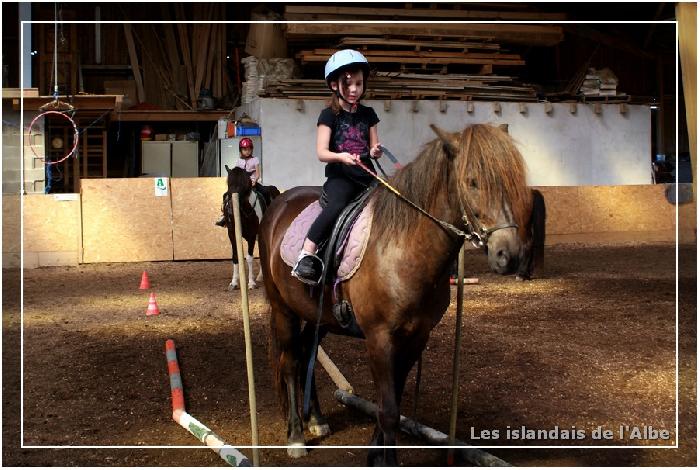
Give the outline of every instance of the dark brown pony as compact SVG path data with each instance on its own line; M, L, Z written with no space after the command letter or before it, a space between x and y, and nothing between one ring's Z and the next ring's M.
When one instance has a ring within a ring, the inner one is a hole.
M407 375L424 348L433 327L440 321L450 302L449 273L463 239L428 219L380 185L370 198L374 222L361 266L353 277L337 286L338 296L351 303L359 326L364 334L368 361L376 389L377 423L371 442L371 446L396 446L399 427L400 403ZM434 216L466 231L465 216L473 226L488 228L504 224L525 225L532 199L526 185L524 161L506 132L489 125L473 125L458 133L447 133L431 126L439 137L427 144L420 155L391 178L390 183L409 199ZM299 187L288 191L274 201L262 221L260 229L260 256L266 291L271 307L271 361L283 408L288 414L288 454L293 457L306 455L303 423L299 412L301 387L305 380L306 365L312 352L319 288L310 297L308 287L292 277L280 254L280 243L288 226L305 207L320 196L319 187ZM313 379L308 426L311 434L324 435L331 432L320 411ZM367 457L368 465L397 465L396 448L373 447ZM319 338L328 333L348 334L337 322L327 302L320 318ZM517 259L520 248L516 242L506 256ZM330 287L326 286L325 299L331 298ZM503 229L515 234L516 228Z
M521 245L518 267L516 273L516 279L521 280L528 280L532 278L535 268L541 271L544 267L544 249L546 234L546 207L543 195L539 190L533 189L531 191L533 200L531 213L527 225L526 239Z
M250 201L252 183L247 172L237 166L230 170L226 165L227 174L227 189L225 200L231 201L231 196L234 192L239 194L239 205L241 220L242 238L247 241L248 253L245 258L248 265L248 289L258 288L253 271L253 254L259 227L259 219L255 209ZM231 202L224 202L224 216L232 249L233 274L228 289L232 290L238 288L239 276L238 258L236 246L235 225ZM280 194L276 187L270 185L268 191L272 200ZM261 213L265 211L266 203L261 203ZM258 276L257 281L261 281L262 269Z

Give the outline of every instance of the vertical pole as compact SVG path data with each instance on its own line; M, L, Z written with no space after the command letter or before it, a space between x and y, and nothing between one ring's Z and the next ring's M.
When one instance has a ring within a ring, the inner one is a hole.
M456 303L455 336L455 343L453 355L453 368L451 406L450 417L449 440L448 440L450 447L455 445L459 381L459 360L461 348L461 328L463 307L464 269L464 259L465 251L463 239L459 252L458 259L457 294ZM454 465L454 448L448 448L447 460L449 465Z
M253 367L252 347L250 329L249 310L247 286L247 278L245 268L246 263L243 263L244 255L241 233L242 234L239 203L239 193L233 193L232 200L236 239L236 246L239 263L239 275L243 283L240 288L243 317L246 352L246 360L249 395L249 404L251 425L252 443L253 446L258 446L258 435L255 386ZM253 466L259 466L259 448L253 447Z

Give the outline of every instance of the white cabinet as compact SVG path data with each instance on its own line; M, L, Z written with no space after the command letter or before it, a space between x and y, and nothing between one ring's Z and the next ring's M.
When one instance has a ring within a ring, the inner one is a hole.
M183 141L181 142L172 142L172 152L171 175L173 177L198 177L198 142Z
M141 170L142 176L189 177L198 177L198 142L182 141L142 141L142 161Z

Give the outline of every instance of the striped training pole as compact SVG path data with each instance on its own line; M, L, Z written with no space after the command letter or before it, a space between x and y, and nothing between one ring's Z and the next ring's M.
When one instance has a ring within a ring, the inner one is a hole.
M172 404L173 410L172 417L177 423L187 430L201 442L208 446L222 458L227 463L232 466L251 466L250 460L238 450L226 443L205 425L200 422L185 411L183 386L176 354L175 345L173 339L167 339L165 346L165 350L170 381Z

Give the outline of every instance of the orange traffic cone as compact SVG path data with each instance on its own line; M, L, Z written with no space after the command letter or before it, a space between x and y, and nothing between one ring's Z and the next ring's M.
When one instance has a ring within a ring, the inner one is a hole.
M159 315L160 314L158 306L156 300L155 293L151 292L149 299L148 307L146 313L147 316L155 315Z
M143 272L139 289L141 290L150 289L150 284L148 276L146 271L143 271Z

